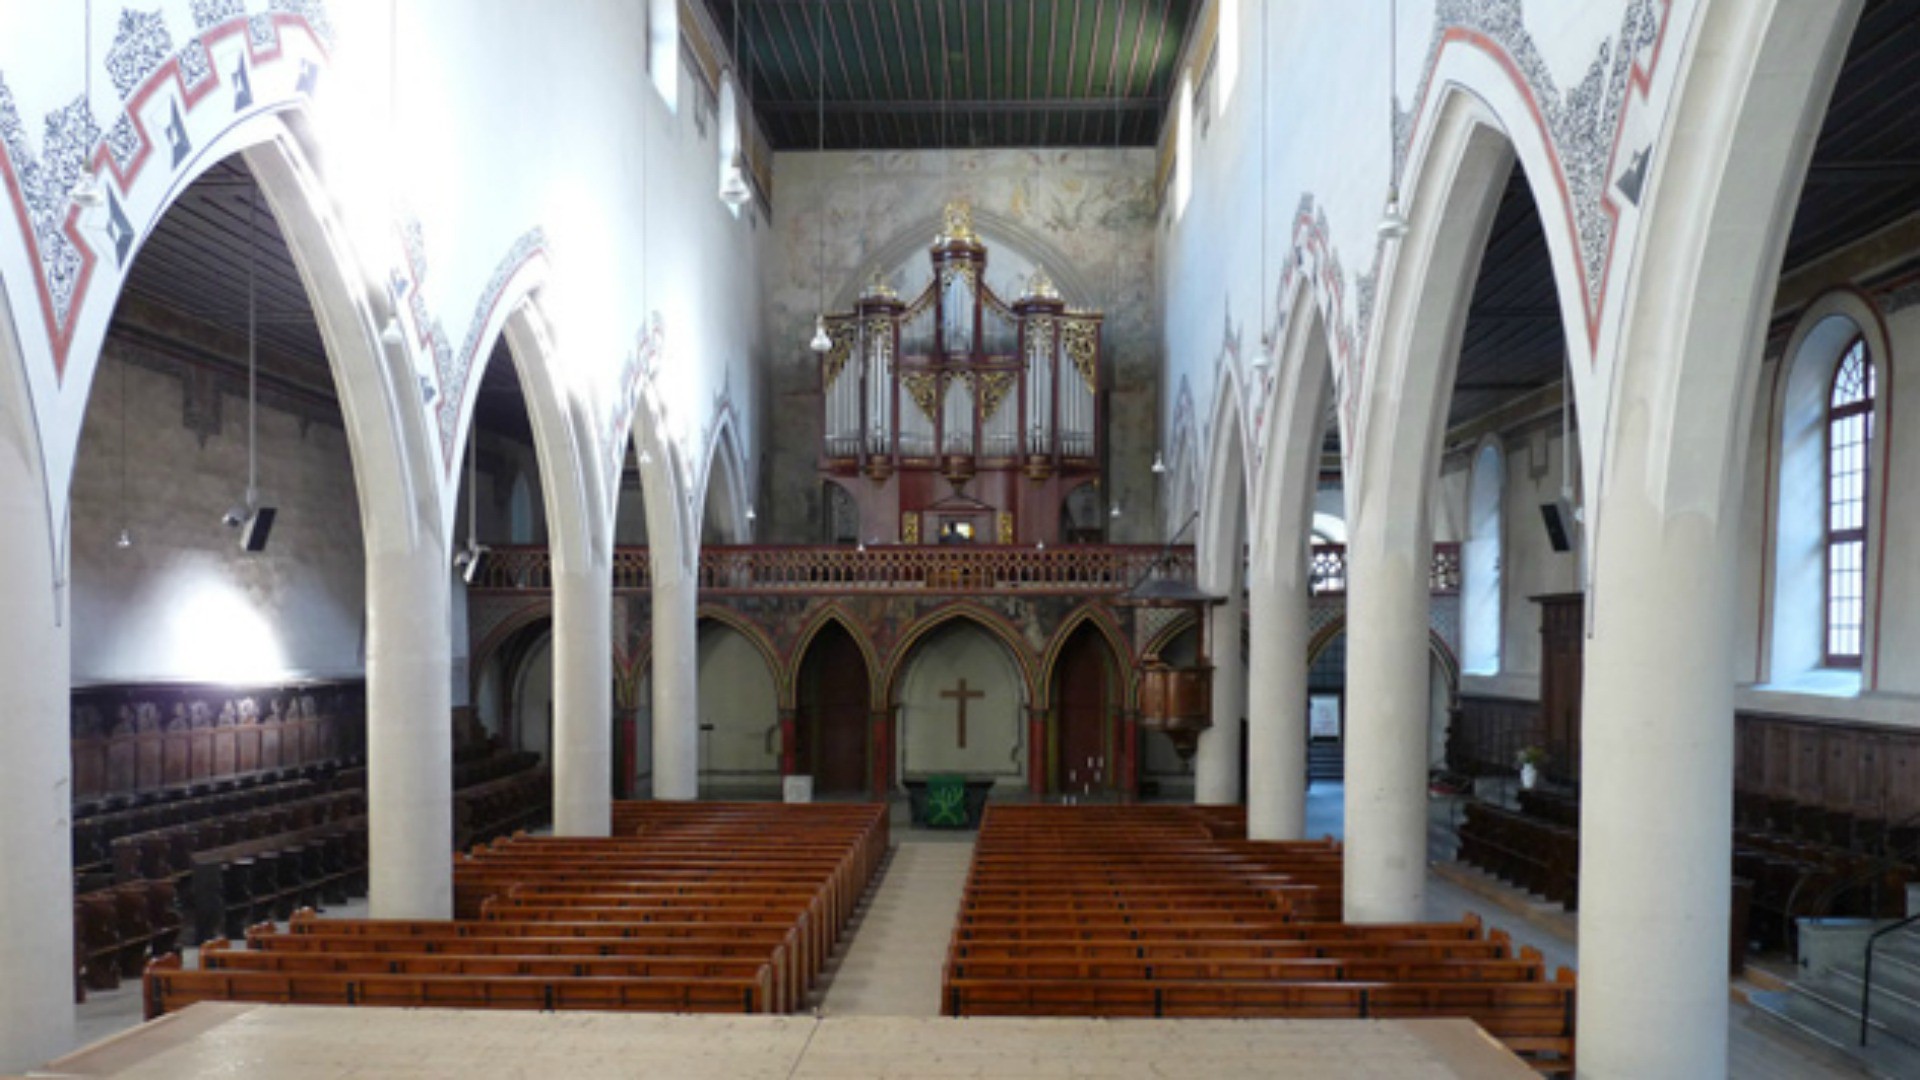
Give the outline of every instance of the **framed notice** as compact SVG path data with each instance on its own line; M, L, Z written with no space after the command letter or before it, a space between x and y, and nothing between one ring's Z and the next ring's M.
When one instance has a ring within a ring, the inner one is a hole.
M1310 694L1309 699L1309 738L1320 739L1337 739L1341 738L1342 699L1340 694L1329 693L1325 694Z

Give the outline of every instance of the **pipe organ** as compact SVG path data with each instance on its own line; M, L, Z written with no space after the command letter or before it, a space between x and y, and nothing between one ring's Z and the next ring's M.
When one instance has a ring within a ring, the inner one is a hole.
M860 294L854 310L825 316L832 347L821 358L823 433L821 469L825 482L843 487L860 510L861 542L1033 544L1100 540L1104 519L1098 497L1073 500L1088 521L1075 519L1066 509L1075 489L1099 483L1102 457L1101 313L1070 310L1043 271L1035 274L1011 304L985 283L988 249L974 231L968 206L953 204L930 250L932 280L918 296L907 300L877 279Z

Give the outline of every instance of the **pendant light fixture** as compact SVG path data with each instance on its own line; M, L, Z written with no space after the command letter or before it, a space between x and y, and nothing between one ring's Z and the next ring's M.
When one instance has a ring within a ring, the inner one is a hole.
M389 0L388 105L387 109L389 148L397 147L398 88L397 62L398 50L398 0ZM393 295L394 306L382 326L379 339L389 348L399 348L405 345L405 334L399 317L400 309L399 296ZM388 190L388 212L390 219L398 219L394 190L391 186Z
M814 353L824 355L832 350L832 340L824 321L825 295L825 255L827 216L827 194L823 189L818 230L818 248L816 264L818 301L815 327L809 346ZM825 90L824 79L824 44L820 34L819 20L816 13L815 32L818 89L817 122L817 143L819 152L824 154L825 144L824 105ZM821 0L816 12L823 11L825 0Z
M1261 4L1260 35L1261 102L1260 117L1261 132L1259 173L1261 178L1260 197L1260 300L1259 304L1260 336L1257 350L1252 360L1254 373L1264 375L1274 361L1267 305L1269 299L1268 282L1269 215L1268 176L1269 172L1268 145L1269 111L1268 107L1269 65L1265 54L1267 47L1267 4Z
M247 304L247 483L242 503L227 509L222 522L240 532L239 543L243 550L254 553L264 550L276 513L275 508L259 506L257 479L257 259L260 191L256 180L252 190L248 221Z
M468 470L468 526L465 546L454 555L453 565L467 585L471 586L478 577L484 554L490 549L477 543L477 438L478 416L477 411L469 423Z
M90 163L83 159L80 174L70 194L73 203L84 211L90 211L104 204L105 194L90 168ZM87 0L83 7L84 30L83 35L83 104L87 116L91 117L91 77L92 73L91 56L91 0Z
M128 517L128 474L127 419L128 392L127 385L127 362L122 359L120 363L119 382L120 504L122 523L116 541L116 548L129 549L133 543Z
M735 214L752 199L752 191L747 182L744 149L747 125L740 122L740 115L752 116L750 108L742 109L742 99L746 96L747 85L741 78L741 59L739 33L741 0L735 0L732 11L732 43L731 58L734 95L733 137L735 141L734 149L723 171L718 193L721 200Z
M1397 86L1397 0L1389 0L1389 127L1389 185L1387 201L1377 232L1383 240L1396 241L1404 237L1410 227L1401 205L1398 183Z

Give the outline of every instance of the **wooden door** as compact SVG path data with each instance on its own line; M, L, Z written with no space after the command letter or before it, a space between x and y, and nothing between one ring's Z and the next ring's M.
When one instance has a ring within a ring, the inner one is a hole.
M829 623L813 640L802 666L796 722L796 760L813 776L816 795L863 795L868 792L871 724L870 680L863 654L848 632L837 623Z
M1114 774L1113 748L1109 740L1113 670L1111 651L1093 627L1083 625L1072 635L1055 662L1054 699L1057 739L1051 788L1058 793L1078 794L1106 790Z

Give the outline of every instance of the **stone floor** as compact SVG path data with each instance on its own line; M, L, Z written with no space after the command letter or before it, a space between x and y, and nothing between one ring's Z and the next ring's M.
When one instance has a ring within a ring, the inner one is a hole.
M942 1034L955 1025L978 1034L982 1021L937 1021L940 971L972 848L971 835L912 829L901 805L894 818L896 845L882 878L862 904L846 945L834 959L812 1004L826 1025L805 1016L764 1022L767 1060L785 1061L777 1075L893 1075L887 1071L830 1072L824 1063L853 1066L837 1056L843 1039L874 1037L917 1046L911 1068L887 1067L917 1076L1075 1075L1154 1075L1148 1063L1160 1062L1175 1076L1226 1075L1280 1075L1264 1064L1250 1073L1247 1061L1283 1061L1308 1052L1266 1043L1269 1024L1224 1023L1217 1062L1204 1041L1215 1037L1201 1021L1165 1022L1169 1031L1192 1029L1201 1043L1187 1044L1188 1035L1161 1035L1142 1042L1182 1046L1178 1054L1133 1058L1109 1053L1133 1024L1094 1024L1076 1035L1050 1031L1047 1061L1023 1058L980 1036ZM1577 917L1556 911L1452 860L1454 800L1434 799L1430 821L1430 855L1438 871L1429 875L1426 917L1451 921L1469 910L1542 952L1550 966L1577 967ZM1791 1080L1859 1075L1848 1064L1767 1025L1735 993L1729 1027L1730 1074L1743 1080ZM80 1046L140 1023L140 989L132 981L116 991L94 994L77 1011ZM261 1015L222 1022L223 1040L260 1029L265 1045L318 1046L361 1038L338 1034L303 1036ZM1342 837L1344 792L1338 783L1318 783L1308 793L1308 835ZM485 1013L488 1023L526 1025L527 1039L545 1040L544 1031L580 1031L588 1043L615 1035L583 1032L595 1025L581 1014L541 1017ZM755 1075L762 1043L754 1040L733 1063L734 1071L700 1072L700 1054L688 1059L687 1071L646 1075ZM517 1066L483 1055L471 1075L510 1075ZM201 1075L186 1071L84 1072L75 1075L159 1077ZM663 1046L707 1047L699 1035L659 1034ZM588 1051L577 1068L569 1062L570 1080L598 1075ZM347 1076L404 1074L336 1069L303 1075ZM807 1057L790 1057L783 1039L796 1032ZM1362 1075L1318 1057L1312 1067L1335 1069L1326 1075ZM336 1023L331 1014L370 1013L374 1010L330 1010L314 1032ZM365 914L363 901L329 913L346 916ZM438 1046L452 1028L436 1023L430 1037ZM1251 1058L1232 1059L1235 1046L1259 1048ZM923 1035L905 1018L925 1018ZM659 1023L661 1018L622 1017L625 1021ZM1404 1072L1377 1075L1475 1075Z
M342 1080L449 1077L683 1078L687 1080L785 1080L1021 1078L1070 1080L1184 1077L1338 1077L1358 1080L1524 1080L1532 1072L1468 1021L1117 1021L1007 1018L952 1020L887 1017L730 1017L592 1013L542 1013L203 1004L53 1063L43 1076L124 1080L198 1080L205 1077L273 1077L277 1080Z

